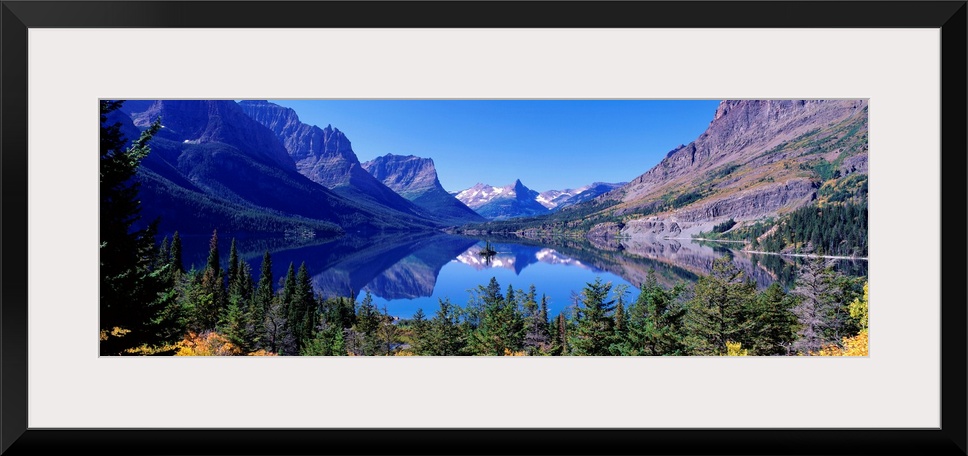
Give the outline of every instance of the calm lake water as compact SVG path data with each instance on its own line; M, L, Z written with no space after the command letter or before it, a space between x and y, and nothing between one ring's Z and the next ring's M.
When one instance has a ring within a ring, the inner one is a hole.
M277 282L284 277L291 262L296 269L304 261L317 290L327 296L356 296L360 299L369 291L378 307L402 318L408 318L420 307L429 318L438 310L438 299L449 298L453 304L466 305L473 289L495 277L504 293L509 285L526 291L533 283L539 297L543 294L549 297L549 312L553 316L572 305L584 286L598 278L614 285L627 284L626 303L634 300L650 269L655 269L660 283L670 287L676 283L695 281L699 275L709 273L714 259L724 255L732 256L734 263L762 289L777 280L786 288L792 287L801 258L746 253L736 250L737 244L701 243L687 239L615 240L594 244L586 240L559 239L540 241L515 238L487 237L497 253L488 260L477 253L486 245L484 239L438 233L396 233L371 236L347 235L331 241L293 240L235 235L240 255L250 265L257 281L265 249L271 252L274 278ZM183 250L186 269L203 267L207 257L209 236L183 236ZM835 267L844 273L859 276L867 275L867 260L836 260ZM232 235L220 235L220 253L226 263Z

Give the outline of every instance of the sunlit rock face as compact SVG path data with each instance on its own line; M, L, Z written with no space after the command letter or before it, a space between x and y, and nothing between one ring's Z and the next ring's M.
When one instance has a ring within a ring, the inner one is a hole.
M388 154L362 164L363 168L389 188L395 192L431 213L444 222L457 225L472 222L481 222L485 219L445 190L440 184L433 160L410 155L406 156Z

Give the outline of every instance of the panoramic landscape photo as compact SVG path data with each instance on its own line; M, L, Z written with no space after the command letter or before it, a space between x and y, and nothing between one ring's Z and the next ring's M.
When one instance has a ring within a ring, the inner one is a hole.
M100 100L100 262L99 343L101 355L252 356L868 356L868 100L214 100Z

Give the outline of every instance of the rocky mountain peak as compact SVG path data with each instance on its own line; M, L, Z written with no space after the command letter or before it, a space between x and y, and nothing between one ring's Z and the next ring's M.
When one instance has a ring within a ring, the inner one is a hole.
M363 168L394 191L401 193L427 189L432 187L439 186L438 176L432 159L418 157L411 155L406 156L387 154L362 164Z
M484 221L482 217L446 191L440 185L433 160L412 155L399 155L387 154L362 164L362 167L378 180L398 194L439 217L443 222L461 224L470 221Z
M295 165L285 148L271 130L250 118L235 102L228 100L157 100L141 113L132 113L132 119L137 126L145 127L157 118L161 116L163 126L160 137L188 144L220 143L232 146L250 157L288 169L295 169Z
M715 168L733 165L740 166L757 158L777 161L786 158L781 154L769 156L768 152L781 145L791 143L797 138L833 123L838 123L862 114L867 106L867 100L725 100L720 103L707 130L691 143L674 148L660 163L644 174L635 179L622 189L622 199L628 201L657 196L656 192L671 191L669 186L679 181L679 186Z

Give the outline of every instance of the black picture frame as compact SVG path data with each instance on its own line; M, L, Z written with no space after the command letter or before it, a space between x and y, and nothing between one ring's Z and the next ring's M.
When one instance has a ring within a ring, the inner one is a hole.
M184 454L375 454L798 454L915 455L966 454L966 268L966 136L966 0L952 1L707 1L631 2L334 2L295 1L3 1L0 10L2 29L2 78L0 82L0 158L2 165L2 210L0 278L2 282L0 357L0 450L4 455L121 453L129 455ZM893 28L939 28L941 32L942 142L942 250L941 393L941 427L937 429L347 429L39 429L27 427L27 242L27 30L34 27L76 28L91 27L222 27L245 28L276 27L612 27Z

